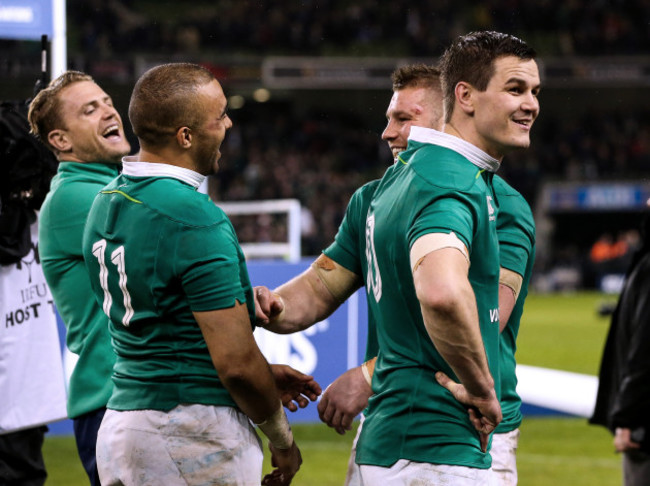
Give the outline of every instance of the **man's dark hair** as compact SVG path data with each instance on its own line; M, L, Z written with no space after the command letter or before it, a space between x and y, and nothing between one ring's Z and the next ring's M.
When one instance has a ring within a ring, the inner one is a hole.
M444 97L445 117L446 122L450 121L455 101L455 89L457 84L462 81L467 82L480 91L485 91L494 73L494 64L497 59L507 56L515 56L522 60L530 60L535 59L537 53L522 40L512 35L491 31L480 31L460 36L447 48L440 61L441 77Z
M167 143L167 138L174 135L178 129L184 126L192 128L200 125L206 116L200 104L200 100L196 93L198 88L216 79L212 73L203 67L195 64L187 63L171 63L154 67L141 76L135 86L131 97L128 114L134 132L141 142L153 146L159 146Z

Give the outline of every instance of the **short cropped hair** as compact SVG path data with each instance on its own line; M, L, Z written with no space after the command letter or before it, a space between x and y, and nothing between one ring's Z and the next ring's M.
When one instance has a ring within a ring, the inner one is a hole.
M392 86L393 91L398 91L407 88L428 88L440 90L440 71L437 67L425 64L418 63L404 66L398 68L391 74Z
M205 118L205 114L200 104L200 99L196 94L198 88L216 79L212 73L203 67L196 64L186 63L171 63L155 67L144 73L136 83L130 101L128 114L134 133L142 143L151 146L160 146L168 143L167 137L174 135L178 129L184 126L193 128L201 125Z
M470 84L479 91L485 91L494 73L494 64L497 59L507 56L515 56L522 60L533 60L536 56L535 50L527 45L524 41L512 35L491 31L479 31L460 36L447 48L440 61L442 85L444 95L445 121L449 123L453 111L455 100L455 88L459 82L464 81Z
M60 128L65 128L63 120L60 110L60 94L62 90L76 83L86 81L94 82L93 78L89 75L79 71L73 71L72 70L64 73L51 81L48 86L39 92L31 102L29 107L28 116L31 132L52 150L57 150L48 143L48 134L53 130Z

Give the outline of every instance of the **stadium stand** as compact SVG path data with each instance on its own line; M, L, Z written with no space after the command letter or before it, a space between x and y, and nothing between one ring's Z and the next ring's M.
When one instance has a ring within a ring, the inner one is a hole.
M332 239L351 193L364 182L381 175L391 159L379 138L390 87L388 81L389 68L377 75L385 82L385 91L373 89L337 90L273 89L269 103L253 102L251 92L263 86L262 64L274 56L308 57L325 62L346 57L382 59L435 61L451 38L461 32L487 28L519 34L538 50L546 75L541 114L533 131L532 150L508 157L500 172L537 209L545 181L585 182L641 180L650 168L650 109L637 101L648 96L650 33L646 22L650 15L650 3L644 0L597 2L587 0L530 2L519 0L491 0L484 2L421 1L410 4L334 0L294 2L288 0L220 1L196 0L189 9L181 2L161 2L154 0L68 0L68 48L71 67L89 72L110 89L123 115L134 78L152 63L183 60L202 62L218 72L228 93L241 95L247 102L238 110L231 104L235 127L226 140L220 176L210 181L210 195L217 201L299 198L303 207L302 254L315 255ZM553 240L547 252L541 244L537 264L544 272L567 262L583 262L603 226L576 235L575 219L565 214L553 215L554 239L560 234L575 241ZM17 98L16 80L31 78L37 67L24 60L38 47L27 42L0 40L0 89ZM277 241L286 239L286 222L269 215L258 218L234 218L242 241ZM637 228L638 211L607 215L608 230L619 232ZM546 223L538 221L541 236Z

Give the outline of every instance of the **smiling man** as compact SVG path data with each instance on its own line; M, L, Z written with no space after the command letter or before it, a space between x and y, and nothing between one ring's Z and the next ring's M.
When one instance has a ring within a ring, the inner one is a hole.
M129 106L129 118L140 145L138 154L123 159L123 173L96 196L87 219L83 240L84 255L96 299L110 317L109 330L116 359L113 375L114 390L97 437L97 462L103 485L187 485L224 484L235 486L261 484L278 486L290 484L302 461L281 403L283 390L277 388L276 367L268 365L253 337L254 300L244 257L231 224L223 211L197 190L205 177L216 172L222 143L232 123L227 113L227 99L219 82L210 71L196 64L174 63L157 66L144 73L136 83ZM274 470L262 479L262 446L250 422L255 422L268 438ZM298 377L298 390L304 394L304 381Z
M113 387L110 377L115 359L108 333L108 319L94 299L82 253L82 235L87 216L95 195L109 182L117 176L122 157L130 152L130 146L124 134L122 121L109 96L86 74L70 70L55 79L35 97L30 106L29 119L32 131L53 151L60 163L57 174L51 182L51 188L41 209L39 225L39 250L43 270L59 313L67 329L66 343L69 350L79 357L70 380L68 394L68 414L73 420L76 441L80 458L92 485L99 485L95 455L97 432Z
M396 69L392 75L393 87L393 94L386 112L387 124L382 134L382 139L387 142L395 162L399 153L406 149L411 126L418 126L441 130L444 116L440 83L440 72L436 67L423 64L412 64Z
M493 484L488 439L502 418L499 400L499 258L496 227L496 202L491 180L502 159L510 150L528 147L530 130L539 110L540 81L534 50L513 36L494 32L475 32L457 38L443 55L440 64L445 113L444 132L412 126L406 151L399 153L398 169L387 171L375 190L366 218L367 291L369 306L377 321L378 356L372 380L373 393L356 450L363 484L423 484L484 485Z

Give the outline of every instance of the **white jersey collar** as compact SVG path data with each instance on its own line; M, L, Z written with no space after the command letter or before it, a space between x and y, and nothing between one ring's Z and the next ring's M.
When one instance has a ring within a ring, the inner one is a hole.
M416 126L412 126L410 131L409 140L413 140L417 142L435 144L452 150L462 155L479 168L487 170L491 172L495 172L499 169L500 163L499 161L474 145L458 137L433 129Z
M170 177L179 180L192 186L197 189L206 177L192 170L168 164L144 162L135 160L138 156L127 156L122 159L123 168L122 173L126 175L138 177Z

